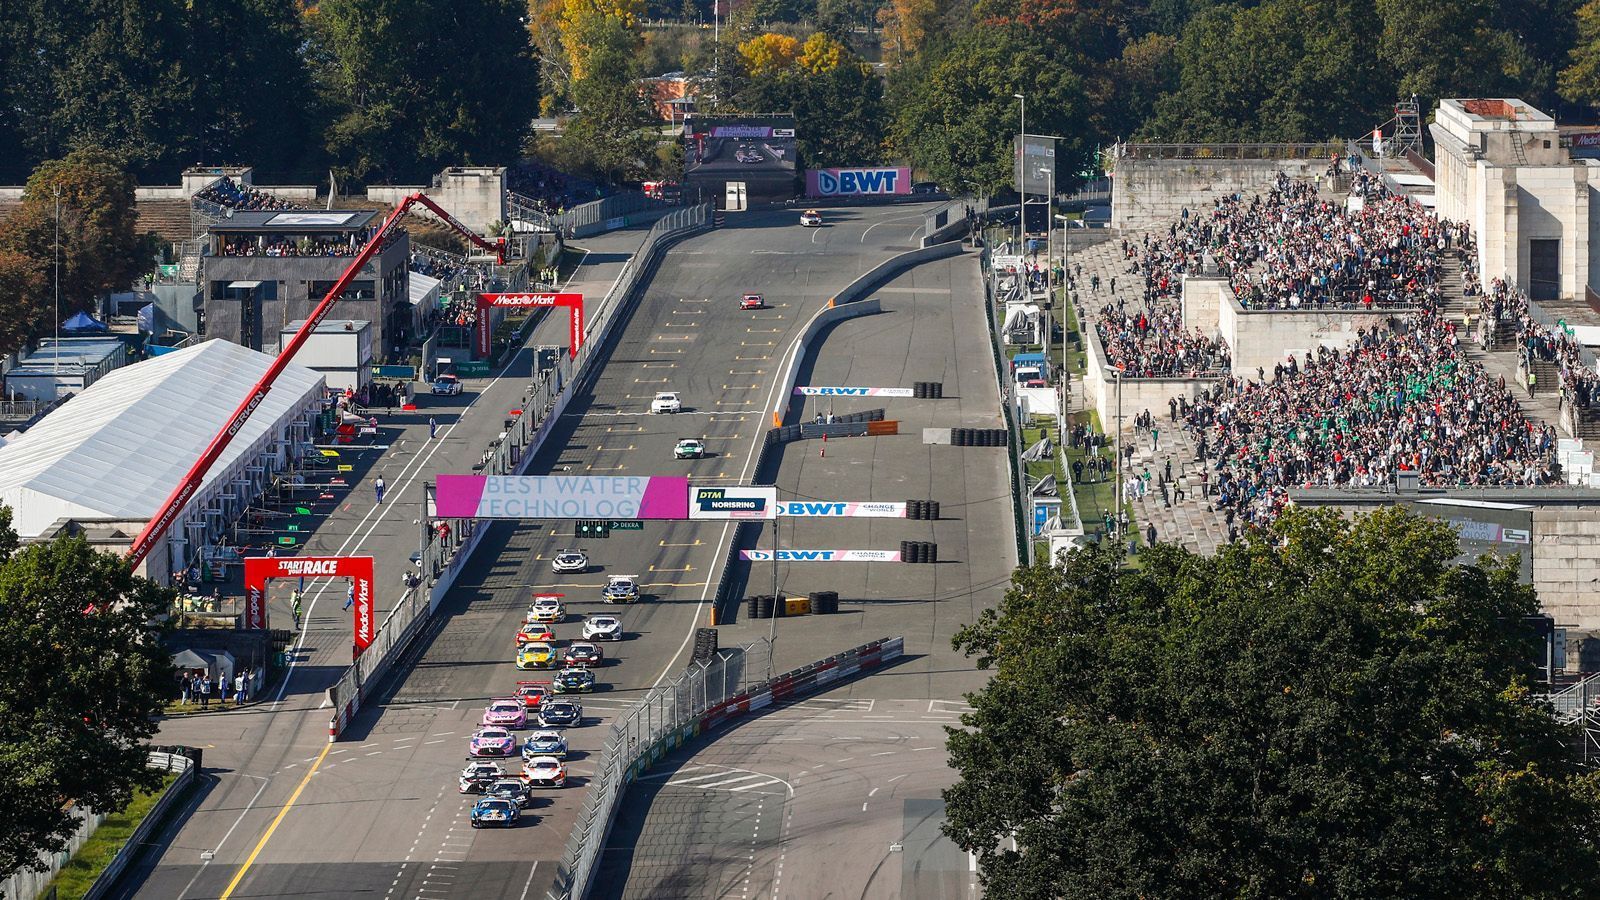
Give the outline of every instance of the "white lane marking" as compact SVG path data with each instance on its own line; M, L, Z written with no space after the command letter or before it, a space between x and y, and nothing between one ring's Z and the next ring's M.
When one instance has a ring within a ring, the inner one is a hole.
M523 890L520 896L519 900L526 900L529 891L540 861L536 860L531 868Z
M876 752L870 755L876 757L896 754L899 751L888 751Z
M774 778L766 781L728 788L728 790L735 792L750 790L758 788L767 787L774 784L779 783L779 779ZM720 785L704 786L708 789L719 789Z
M910 773L904 773L887 779L888 783L892 783L897 781L906 777Z
M211 848L212 856L203 860L201 865L196 871L195 875L178 895L178 900L182 899L199 879L205 868L211 864L215 857L215 853L221 849L227 842L244 818L252 809L270 782L270 777L257 776L240 773L243 778L260 778L262 782L261 786L216 846Z
M724 778L728 775L728 771L721 771L710 774L704 775L699 775L688 778L670 780L666 783L670 785L680 785L712 779ZM743 780L750 777L761 777L756 774L752 774L734 780Z
M708 783L693 784L694 787L710 790L727 790L738 784L753 781L752 787L772 783L776 780L769 776L757 773L751 773ZM668 782L668 786L674 786L674 782Z

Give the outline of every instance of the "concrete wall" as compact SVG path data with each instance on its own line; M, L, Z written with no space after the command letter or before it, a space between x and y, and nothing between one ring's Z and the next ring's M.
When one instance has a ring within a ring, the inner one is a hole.
M1600 630L1600 591L1596 590L1595 579L1600 573L1600 497L1594 503L1577 506L1548 506L1535 508L1533 534L1533 584L1539 595L1542 608L1554 617L1558 625L1590 631Z
M372 186L367 189L367 199L393 205L408 195L421 191L469 228L482 234L487 233L490 223L505 222L505 169L501 167L452 167L435 176L432 186ZM426 208L413 207L413 211L425 217L435 218Z
M1165 414L1169 401L1181 396L1191 400L1204 390L1208 390L1219 380L1215 378L1122 378L1120 404L1123 431L1131 431L1133 417L1147 409L1159 417ZM1116 430L1119 405L1117 379L1105 371L1106 356L1095 329L1091 326L1084 330L1084 341L1087 359L1083 385L1085 402L1098 412L1102 429L1109 434Z
M1231 294L1227 279L1217 276L1197 276L1185 275L1182 279L1182 323L1185 328L1202 330L1207 333L1215 333L1220 327L1220 308L1223 303L1222 296L1225 292Z
M1404 314L1400 311L1363 312L1354 310L1246 310L1241 307L1230 288L1220 290L1219 329L1232 351L1234 373L1243 377L1253 377L1257 368L1268 370L1291 354L1303 357L1307 352L1321 345L1344 350L1355 343L1357 328L1381 326L1392 316Z
M1316 177L1327 169L1328 159L1262 160L1179 159L1142 159L1129 157L1118 160L1112 181L1111 228L1133 228L1164 227L1179 218L1184 207L1193 212L1222 196L1236 192L1254 193L1269 184L1281 170L1295 177Z

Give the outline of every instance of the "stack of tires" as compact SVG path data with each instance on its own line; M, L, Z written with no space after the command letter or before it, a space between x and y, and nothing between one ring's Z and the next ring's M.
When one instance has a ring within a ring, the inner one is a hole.
M991 447L1002 447L1007 445L1006 428L952 428L951 443L956 446Z
M834 614L838 612L838 593L834 591L818 591L809 593L810 608L811 613L821 615Z
M784 605L781 599L771 595L758 595L747 598L747 614L750 619L764 619L784 616Z
M900 544L901 552L901 561L908 563L935 563L937 559L937 544L932 542L916 541L908 541L902 540Z
M942 382L920 382L914 382L913 389L913 397L917 399L942 399L943 395L942 390Z
M716 628L702 627L696 629L695 635L693 659L697 661L707 661L714 658L718 651L718 634Z
M931 500L907 500L907 518L915 520L940 520L940 502Z

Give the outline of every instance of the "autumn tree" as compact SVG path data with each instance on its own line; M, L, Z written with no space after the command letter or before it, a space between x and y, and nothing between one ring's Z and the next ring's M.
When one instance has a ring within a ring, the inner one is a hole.
M752 38L738 45L738 52L749 75L756 77L775 75L792 67L800 54L801 46L798 40L790 36L773 33L765 33Z

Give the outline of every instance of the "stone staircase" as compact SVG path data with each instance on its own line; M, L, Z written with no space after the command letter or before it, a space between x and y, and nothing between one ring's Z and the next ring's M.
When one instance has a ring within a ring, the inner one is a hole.
M144 200L136 202L138 232L156 232L164 242L172 243L186 241L193 237L192 229L191 206L189 200L174 199Z

